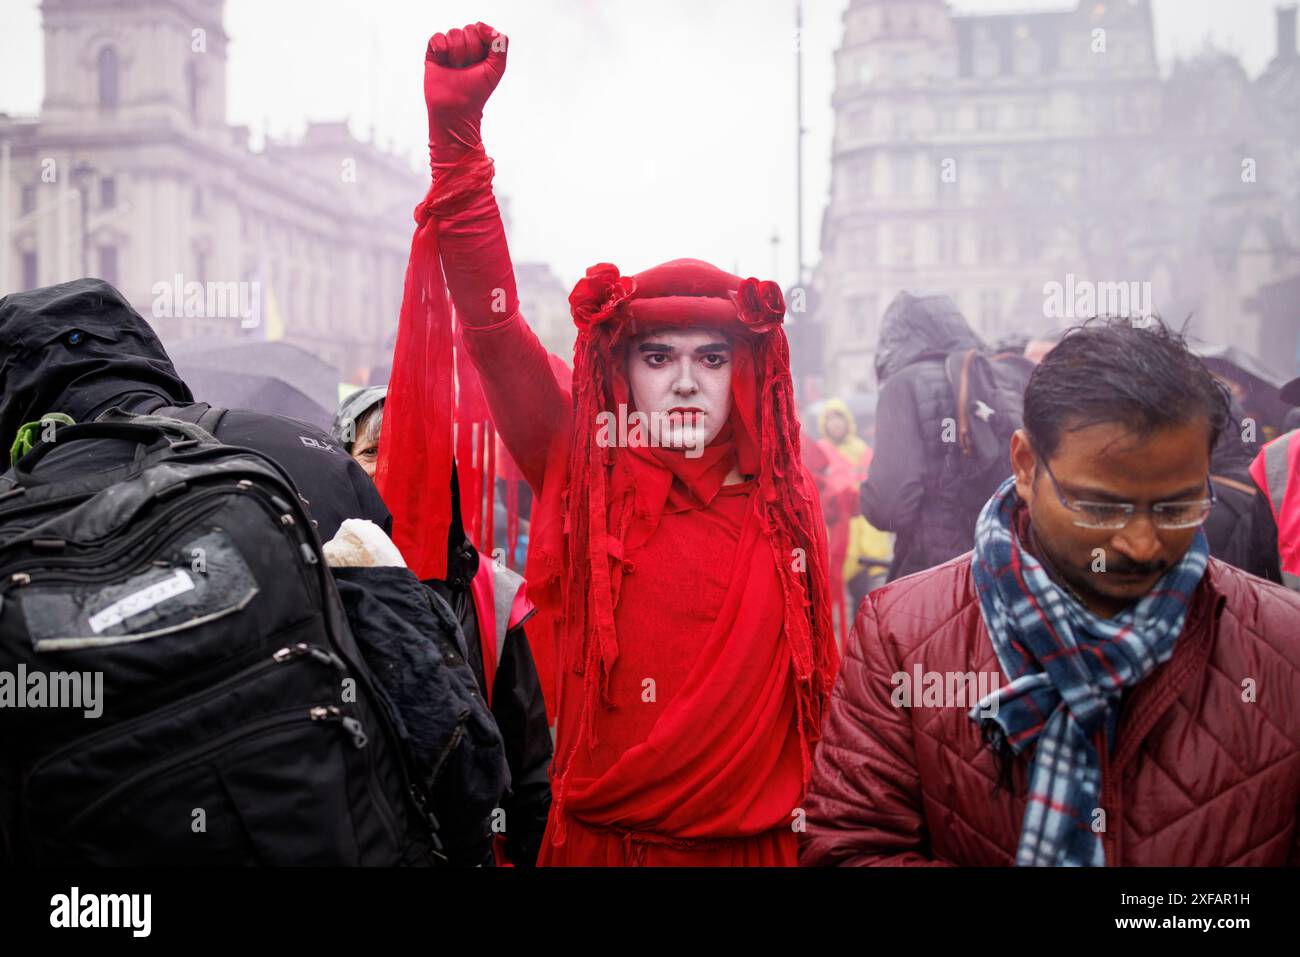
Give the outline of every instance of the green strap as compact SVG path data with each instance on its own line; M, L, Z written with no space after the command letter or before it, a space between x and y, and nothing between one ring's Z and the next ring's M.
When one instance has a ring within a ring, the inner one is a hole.
M39 420L24 424L18 430L14 441L10 449L9 461L13 463L24 456L33 449L39 440L39 435L47 424L54 423L69 425L74 425L75 421L68 415L58 412L44 414Z

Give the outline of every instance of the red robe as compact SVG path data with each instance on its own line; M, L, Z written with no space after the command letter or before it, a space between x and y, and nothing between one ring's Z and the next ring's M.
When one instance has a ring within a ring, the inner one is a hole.
M847 457L841 447L828 438L823 438L816 443L826 462L823 481L820 487L829 539L829 572L833 606L838 613L836 625L841 647L848 636L852 623L852 612L846 608L844 566L847 557L852 519L860 514L859 487L866 479L873 454L871 447L866 445L862 454L856 462Z
M535 493L527 573L528 595L540 611L529 631L538 663L553 660L558 712L553 810L539 864L795 864L802 795L838 659L831 633L825 567L825 531L813 484L801 467L778 288L739 280L702 263L682 261L641 274L640 300L626 302L625 326L611 320L608 300L574 308L581 329L571 394L561 389L543 346L521 317L502 226L489 188L479 188L486 161L480 152L440 179L424 205L435 212L437 252L460 320L465 351L477 369L492 418L503 442ZM601 449L591 439L594 403L628 399L618 338L657 320L656 312L672 323L689 312L705 327L724 326L733 334L733 415L722 435L698 462L666 450ZM754 480L722 486L733 466Z
M594 711L594 747L576 749L564 806L564 844L554 845L554 815L539 864L694 864L698 865L795 864L803 780L793 681L789 680L789 653L776 630L766 630L764 647L755 647L748 626L714 631L720 608L746 604L749 575L734 565L747 515L751 513L754 482L720 488L709 507L665 511L657 529L643 545L624 554L615 620L620 654L610 674L609 707ZM515 317L493 328L466 328L465 343L482 376L495 423L544 509L550 499L547 477L562 480L566 468L546 467L549 460L566 463L569 443L568 408L549 376L543 348L521 318ZM562 759L575 744L584 699L584 676L558 662L557 758ZM681 754L663 754L664 748L698 751L684 763L710 769L707 775L681 775ZM754 620L779 618L783 610L768 595L768 605L744 609ZM774 563L770 548L750 548L751 561ZM556 518L535 513L534 524ZM538 428L540 422L556 423L549 432ZM539 405L538 396L553 404L549 410ZM761 534L751 519L749 535Z

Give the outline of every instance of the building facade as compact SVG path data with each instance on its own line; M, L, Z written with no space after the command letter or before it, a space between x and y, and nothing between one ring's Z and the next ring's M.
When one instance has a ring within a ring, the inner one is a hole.
M1300 271L1300 184L1295 135L1300 114L1294 7L1278 10L1278 52L1268 71L1252 83L1234 58L1210 51L1163 74L1156 58L1150 0L1084 0L1065 12L956 16L944 0L851 0L837 52L832 186L822 225L820 262L814 274L828 388L841 392L874 388L872 366L881 315L893 296L902 289L947 292L990 345L1004 338L1059 329L1096 312L1158 313L1181 322L1191 314L1191 332L1212 342L1236 344L1262 357L1272 347L1278 372L1290 372L1300 339L1300 319L1265 319L1251 304L1260 287Z
M102 277L119 288L168 344L196 336L275 337L303 347L338 369L341 382L366 382L371 370L387 368L398 319L416 207L428 188L428 172L353 136L344 122L311 123L293 143L268 138L260 151L251 150L249 129L226 122L227 35L223 28L224 0L43 0L42 9L45 57L44 98L39 116L0 116L0 295L87 275ZM545 266L535 263L521 270L520 295L545 303L562 287ZM549 346L563 349L563 329L548 330Z

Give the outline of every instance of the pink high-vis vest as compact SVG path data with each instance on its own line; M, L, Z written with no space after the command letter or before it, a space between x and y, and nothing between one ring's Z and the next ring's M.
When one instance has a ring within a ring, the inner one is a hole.
M1283 583L1292 590L1300 591L1300 479L1300 430L1294 430L1266 445L1250 466L1251 477L1269 499L1278 530L1278 545Z

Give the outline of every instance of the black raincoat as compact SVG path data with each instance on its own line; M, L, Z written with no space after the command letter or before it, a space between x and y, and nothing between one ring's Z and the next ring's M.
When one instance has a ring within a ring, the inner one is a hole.
M492 701L491 711L502 734L510 775L510 790L500 804L505 816L505 853L514 866L533 867L540 850L552 798L548 770L554 752L539 679L523 622L506 632L490 696L486 681L477 615L471 587L482 559L470 541L463 527L457 468L453 462L447 574L444 579L424 582L449 606L462 631L466 658L476 677L481 694ZM354 392L341 403L332 421L331 434L350 450L356 422L386 398L386 387L376 386Z
M1248 471L1263 442L1245 441L1247 433L1244 410L1235 399L1232 403L1230 421L1221 433L1211 453L1211 476L1215 486L1217 501L1204 526L1211 553L1214 557L1261 577L1280 582L1280 572L1272 571L1278 568L1277 531L1267 499L1256 486Z
M88 422L115 406L134 413L148 413L164 406L183 406L196 401L150 326L110 284L98 279L82 279L0 298L0 466L8 468L10 447L20 427L50 412L64 412L77 422ZM282 416L245 410L228 410L217 429L217 437L226 444L251 448L275 459L289 472L311 513L323 542L331 539L345 518L369 519L391 532L391 517L366 474L328 434L315 427ZM78 444L63 455L58 449L41 461L40 474L55 479L66 469L106 468L124 461L134 451L124 443L108 440Z
M956 419L956 400L943 363L949 353L984 346L948 296L902 293L893 300L883 319L875 365L880 390L876 413L876 441L869 476L860 491L862 513L874 527L897 534L889 581L937 565L972 548L976 517L962 502L958 444L944 441L944 419Z

